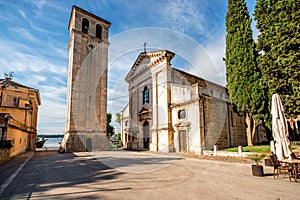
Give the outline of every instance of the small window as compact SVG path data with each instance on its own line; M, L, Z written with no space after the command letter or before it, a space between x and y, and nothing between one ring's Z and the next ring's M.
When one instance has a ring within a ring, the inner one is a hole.
M125 127L129 126L128 125L128 121L129 120L125 121Z
M149 103L149 90L146 85L143 92L143 104Z
M14 96L13 103L13 107L18 107L19 105L19 98L15 97Z
M97 38L101 39L102 37L102 29L101 25L97 24L96 27L96 38Z
M185 109L181 109L183 110L179 110L178 113L178 119L185 119L186 117L186 113Z
M86 34L89 32L89 23L88 19L84 18L82 20L82 32Z

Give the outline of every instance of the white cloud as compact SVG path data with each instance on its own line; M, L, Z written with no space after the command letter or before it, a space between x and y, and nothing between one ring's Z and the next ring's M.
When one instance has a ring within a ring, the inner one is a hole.
M200 68L204 67L206 69L202 72L204 73L205 71L205 77L209 80L218 84L225 86L226 80L226 70L225 61L224 63L223 59L225 56L225 36L221 34L218 38L214 38L214 41L213 41L209 43L204 47L207 54L202 60L200 55L200 57L195 57L196 59L195 63L199 63Z
M33 41L31 42L36 42L38 41L36 37L27 29L20 27L13 27L12 29L11 27L11 32L13 32L13 34L18 35L19 38L24 38L22 39Z
M23 18L23 19L27 19L27 17L24 11L20 9L18 9L18 11Z
M48 79L44 76L40 75L33 75L32 79L36 80L38 82L36 83L42 82L47 80Z
M60 87L53 85L41 85L43 86L39 86L40 91L41 91L44 98L48 100L54 101L62 103L66 103L65 102L66 97L67 89L66 87Z
M203 33L204 29L203 25L204 17L200 12L202 10L198 8L200 7L196 7L194 1L186 0L170 0L168 4L164 13L167 16L163 19L165 19L167 24L169 28L176 30L183 33L186 33L192 29L193 32L198 32Z
M42 99L42 104L39 109L38 122L38 132L41 133L63 133L64 131L65 118L66 112L66 108L65 104L59 103L57 101L44 99L43 101Z
M58 56L59 57L67 60L68 58L68 50L66 45L61 45L56 43L54 44L50 43L49 46L50 49L52 50L53 54Z

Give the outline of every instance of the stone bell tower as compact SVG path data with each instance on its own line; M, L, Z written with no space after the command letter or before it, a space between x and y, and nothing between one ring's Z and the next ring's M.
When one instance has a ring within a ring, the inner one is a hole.
M68 28L70 32L70 38L68 46L69 52L68 82L67 101L66 129L65 136L62 142L62 148L68 152L81 151L106 150L109 146L106 134L107 93L107 78L108 56L108 30L111 23L97 16L73 5Z

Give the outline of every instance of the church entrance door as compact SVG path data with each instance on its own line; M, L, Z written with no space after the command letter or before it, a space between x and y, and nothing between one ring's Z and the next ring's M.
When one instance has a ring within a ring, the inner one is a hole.
M150 130L149 129L149 122L147 121L145 121L143 127L143 148L145 149L149 149L150 138L149 135Z
M180 130L179 133L179 151L182 152L186 152L187 150L187 145L186 134L186 130Z

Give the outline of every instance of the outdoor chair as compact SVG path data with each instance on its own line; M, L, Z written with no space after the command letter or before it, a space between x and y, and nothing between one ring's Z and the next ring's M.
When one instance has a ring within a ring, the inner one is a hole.
M294 177L296 181L299 176L300 178L300 164L295 164L294 169L292 174ZM294 152L292 152L290 156L292 159L293 160L300 160L300 158L296 156Z
M286 163L279 161L276 155L277 154L271 154L270 157L270 159L272 163L273 167L274 178L275 180L275 176L279 177L279 174L283 174L288 175L289 180L291 181L292 173L292 169L290 165Z
M290 156L291 156L292 159L298 159L299 161L300 157L299 159L293 151Z

